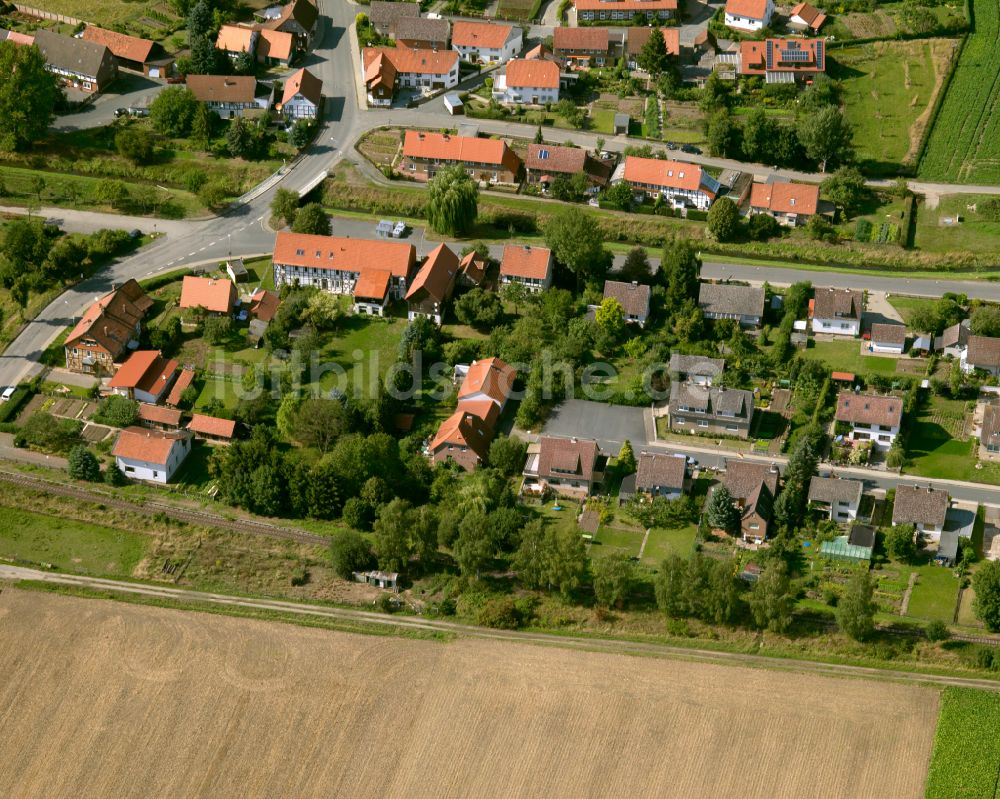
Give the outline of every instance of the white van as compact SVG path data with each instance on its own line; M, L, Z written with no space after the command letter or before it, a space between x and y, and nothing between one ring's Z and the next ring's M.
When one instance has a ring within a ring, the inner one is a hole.
M5 402L10 400L16 389L16 386L12 386L5 388L0 396L0 402Z

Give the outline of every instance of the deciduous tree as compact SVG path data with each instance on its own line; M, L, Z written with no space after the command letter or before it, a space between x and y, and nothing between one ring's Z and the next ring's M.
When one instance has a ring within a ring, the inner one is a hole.
M616 553L592 561L593 583L595 597L599 605L610 608L622 608L626 603L631 592L634 581L634 570L632 564L627 555L623 553Z
M131 125L119 131L115 137L115 145L120 155L136 164L145 164L151 159L153 151L152 139L146 129L137 125Z
M61 92L57 77L46 69L46 60L37 47L19 45L9 41L0 41L0 151L22 150L44 137L54 116L54 109Z
M412 549L410 533L414 520L414 513L409 501L397 498L379 508L373 527L376 553L380 569L394 571L405 571Z
M866 569L853 576L844 595L837 604L836 615L838 625L845 634L858 641L865 641L875 630L874 617L877 607L874 598L874 584L869 571Z
M567 208L553 215L544 226L545 241L556 259L576 276L578 285L586 281L603 279L611 261L611 255L604 245L603 235L591 216L579 208Z
M457 236L464 235L471 231L478 215L478 187L462 166L453 166L440 171L431 180L428 187L428 199L427 218L431 228L438 233Z
M353 530L345 530L334 534L330 545L332 565L336 573L343 579L347 580L352 579L353 572L366 570L372 567L375 560L371 547L367 539L359 533Z
M330 235L332 230L330 217L319 203L313 202L302 207L296 214L291 227L293 232L317 235Z
M985 561L978 568L973 577L973 586L975 593L974 608L977 616L991 632L1000 632L1000 561Z
M828 166L838 166L853 160L853 128L838 107L828 106L816 112L804 116L798 126L798 135L807 156L820 165L820 170L825 172Z
M708 230L719 242L728 242L734 240L739 233L741 223L739 211L735 203L729 197L721 197L713 203L708 213Z
M779 560L773 560L764 569L753 589L750 598L750 608L755 624L760 628L765 628L773 632L780 633L785 631L791 623L794 598L792 594L785 564Z
M168 86L159 93L150 105L150 119L154 128L159 132L170 137L184 137L191 131L192 123L197 109L200 104L191 91L183 86Z
M101 481L101 474L99 461L85 445L81 444L74 447L70 452L68 458L68 466L69 476L74 479L95 482Z

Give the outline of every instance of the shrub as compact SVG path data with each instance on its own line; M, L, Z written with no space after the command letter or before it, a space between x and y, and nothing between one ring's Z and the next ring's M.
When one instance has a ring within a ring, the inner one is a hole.
M513 598L508 596L490 598L477 611L476 620L479 625L496 629L515 629L521 625L521 614Z
M330 545L332 564L336 573L343 579L351 579L355 571L363 571L369 569L374 563L374 557L370 544L361 534L352 530L341 532L334 536Z
M950 637L950 632L946 624L939 620L934 620L927 625L925 629L925 633L929 641L935 642L945 640Z
M96 422L116 427L124 428L134 424L138 417L139 403L126 397L117 395L112 395L107 397L99 403L98 408L93 418Z
M74 447L69 454L68 463L69 476L74 479L93 482L97 482L101 480L100 464L96 458L85 445L81 444Z

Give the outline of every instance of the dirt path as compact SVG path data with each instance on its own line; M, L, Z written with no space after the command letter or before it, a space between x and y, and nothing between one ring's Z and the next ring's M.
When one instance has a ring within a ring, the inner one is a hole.
M899 616L905 616L908 609L908 604L911 596L912 590L916 582L918 576L916 572L911 572L908 583L901 601Z

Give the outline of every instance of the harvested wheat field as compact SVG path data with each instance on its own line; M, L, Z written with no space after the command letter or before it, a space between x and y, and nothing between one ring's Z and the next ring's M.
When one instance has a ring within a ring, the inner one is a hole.
M937 693L928 689L479 640L444 643L344 634L280 624L6 589L0 595L0 797L541 797L649 795L659 797L921 797L937 716Z

